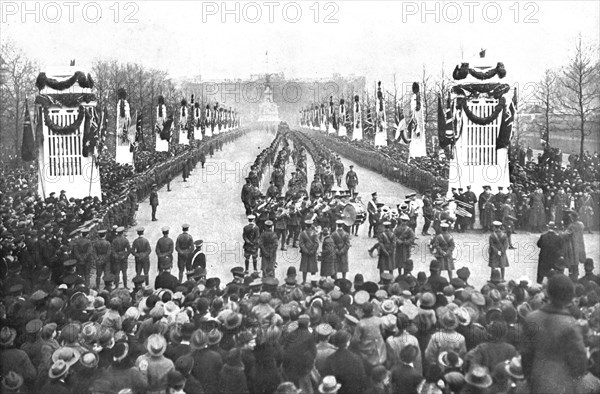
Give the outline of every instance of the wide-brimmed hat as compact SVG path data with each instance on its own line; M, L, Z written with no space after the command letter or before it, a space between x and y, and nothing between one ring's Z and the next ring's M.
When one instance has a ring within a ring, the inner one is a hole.
M208 333L208 345L211 346L218 344L222 340L223 336L223 334L219 329L215 328Z
M4 326L0 331L0 345L8 345L12 343L16 337L17 333L15 329L11 327Z
M488 368L481 366L475 366L465 375L465 381L471 385L476 387L483 388L487 388L491 386L493 382L493 380L489 373Z
M321 384L319 386L319 392L323 394L328 394L335 393L341 388L341 384L337 383L335 376L330 375L324 377Z
M383 314L396 314L398 311L398 307L394 301L390 299L387 299L382 302L380 307Z
M515 356L517 357L513 357L510 361L507 360L504 367L507 373L507 374L516 379L523 380L525 377L522 369L521 356Z
M463 361L458 354L452 351L444 351L439 354L438 361L440 365L446 368L459 368L463 366Z
M209 342L209 340L208 336L203 330L199 329L195 331L194 332L190 340L190 347L194 350L205 349Z
M98 365L99 359L98 355L95 353L90 351L85 353L81 356L80 363L86 368L94 368Z
M459 324L459 322L456 316L455 316L453 312L449 311L446 311L441 317L439 321L440 325L444 328L449 330L453 330L457 328Z
M81 355L78 350L70 347L62 347L54 351L52 355L52 362L56 362L60 360L64 361L69 367L73 365L79 361Z
M468 326L471 322L471 317L469 313L465 308L460 307L456 309L453 312L457 319L460 325L464 326Z
M362 305L369 301L370 297L369 293L367 291L363 290L359 291L354 295L354 303L357 305Z
M236 328L240 326L242 322L243 318L243 316L239 313L237 313L233 311L229 311L229 312L223 315L222 318L222 323L225 329L231 330Z
M157 334L152 334L147 340L146 344L146 348L149 354L156 357L161 356L165 351L167 346L167 342L163 335Z
M19 374L13 371L9 371L2 379L2 386L4 389L9 390L15 391L22 387L24 381L23 377Z
M68 371L70 366L65 361L61 360L57 360L57 361L53 363L48 372L48 376L52 379L56 379L61 377L67 374Z

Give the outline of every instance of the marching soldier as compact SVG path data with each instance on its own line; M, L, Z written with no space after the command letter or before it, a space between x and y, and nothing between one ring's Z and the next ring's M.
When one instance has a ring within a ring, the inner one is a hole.
M341 187L342 175L343 177L344 171L344 166L339 155L338 155L334 164L333 163L333 168L338 187Z
M313 220L308 218L305 222L306 228L300 235L299 240L299 245L301 256L301 261L299 270L302 272L303 279L303 283L306 283L307 277L309 272L313 275L318 272L317 260L317 256L319 245L319 236L313 227Z
M261 253L261 269L263 273L263 277L270 276L274 276L274 270L276 267L276 258L278 241L277 235L272 231L273 223L270 219L265 222L265 231L260 235L259 242L259 246Z
M297 248L298 246L297 244L300 231L301 215L293 204L290 209L288 224L288 236L286 242L288 246L291 239L293 241L292 248Z
M252 184L251 183L251 179L252 178L249 177L245 178L246 182L246 184L242 187L241 198L241 199L244 205L246 213L246 215L249 215L252 211L252 205L251 203L253 190L254 188Z
M405 213L400 216L400 223L394 230L394 234L396 242L395 259L395 265L399 271L399 275L402 275L404 268L411 256L411 250L415 240L415 235L413 230L407 225L410 219Z
M310 191L310 196L311 200L314 200L318 198L323 195L324 191L323 185L322 184L319 178L319 175L315 173L314 179L311 184Z
M336 259L335 271L341 273L344 280L349 269L348 252L350 247L351 247L349 234L343 229L344 223L341 219L336 221L337 226L337 230L332 233L331 237L333 240L335 245Z
M436 259L440 264L442 270L447 270L448 272L449 279L453 278L452 272L454 269L454 264L452 255L455 247L454 239L448 231L450 226L445 222L440 223L441 233L435 236L433 243L434 255Z
M425 222L423 226L421 234L425 236L429 235L428 231L430 226L433 219L433 204L431 198L431 190L426 190L422 198L422 202L423 206L422 208L424 220Z
M367 205L368 218L369 222L368 237L371 237L372 231L374 231L377 224L377 215L378 211L377 192L372 192L372 200L369 201Z
M494 230L489 237L489 266L493 272L494 269L500 268L501 276L502 280L504 280L505 268L509 265L506 251L509 245L508 237L504 233L501 228L503 222L495 221L493 223Z
M244 246L243 244L245 263L245 273L248 273L249 269L249 262L250 256L252 256L253 264L253 268L256 273L257 269L258 245L260 235L260 231L258 227L254 221L256 217L252 215L248 215L248 219L249 223L243 228L243 234Z
M418 217L418 211L419 207L416 198L416 193L412 193L406 196L408 207L408 215L409 219L408 226L413 230L413 234L416 230L416 226Z
M112 243L111 248L113 255L114 263L113 270L113 274L115 277L115 287L118 287L120 278L120 272L123 276L123 283L125 288L127 288L127 260L131 250L129 241L128 241L123 234L124 232L124 227L117 227L117 236Z
M266 192L267 198L276 198L281 194L281 190L275 185L274 186L273 181L270 181L270 185Z
M174 248L174 244L173 240L169 236L169 227L164 227L161 229L163 236L157 242L155 249L158 259L158 268L159 272L163 271L163 270L172 268L172 264Z
M347 186L352 196L355 192L358 184L358 178L356 172L353 170L354 166L350 164L349 168L350 168L346 175L345 181Z
M331 170L329 166L327 166L323 175L322 179L324 192L325 194L330 193L335 183L334 173Z
M471 205L471 207L466 210L471 214L471 218L467 218L467 227L472 230L474 226L475 218L475 205L478 201L478 200L474 192L471 191L471 185L466 185L467 190L464 194L464 202Z
M512 205L512 201L511 197L507 197L502 207L502 222L508 241L508 249L516 249L513 245L511 236L513 232L514 226L514 221L516 220L516 216L514 208Z
M80 230L81 237L74 242L73 253L77 261L77 273L81 275L84 278L86 286L89 287L90 285L91 267L94 260L94 250L92 242L88 237L89 229L85 228Z
M142 272L145 279L145 284L149 286L149 279L150 261L149 257L151 253L151 247L149 242L143 235L145 230L143 227L139 227L136 231L139 237L133 241L131 250L135 258L135 268L136 276L140 276Z
M189 224L182 224L182 233L177 237L175 246L178 256L179 282L182 281L184 272L190 269L190 263L191 255L194 250L194 244L192 236L187 232L189 229Z
M380 272L380 277L386 270L393 274L395 267L394 254L396 247L396 242L394 233L391 229L391 223L390 221L383 222L384 230L378 236L378 241L377 245L378 249L378 268Z
M111 272L111 244L105 237L107 233L107 230L103 229L98 231L99 238L93 243L93 247L95 252L96 260L96 289L100 289L101 277L105 276Z
M286 248L287 229L289 218L289 214L285 211L283 207L279 207L276 214L275 221L275 232L277 236L281 241L281 250L285 252Z
M153 183L152 187L152 191L151 191L149 200L152 208L152 221L157 221L156 214L157 207L159 204L157 189L157 185Z

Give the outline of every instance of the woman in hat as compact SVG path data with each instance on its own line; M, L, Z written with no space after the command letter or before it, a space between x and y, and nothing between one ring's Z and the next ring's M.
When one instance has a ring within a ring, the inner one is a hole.
M23 386L24 381L22 376L17 373L13 371L9 371L2 379L2 388L1 392L4 394L27 394L27 390Z
M447 351L453 351L463 358L467 350L464 336L455 331L459 324L458 319L452 311L448 310L438 319L439 330L432 335L427 346L424 354L425 362L429 365L437 364L440 353Z
M530 385L531 392L535 394L560 393L577 393L580 378L586 373L587 361L586 352L581 330L568 308L574 297L574 285L569 278L561 274L556 274L549 279L547 292L551 302L544 304L541 308L530 313L526 316L524 329L525 337L531 339L524 342L524 346L521 350L523 372Z
M387 358L387 350L382 335L382 322L380 317L374 316L373 311L374 307L371 302L367 302L362 306L363 316L359 321L354 331L352 343L356 344L358 353L372 367L386 363Z
M152 388L152 392L160 393L166 391L167 383L166 376L170 370L174 369L174 363L169 359L163 356L167 346L166 339L160 334L152 334L147 338L146 345L147 353L138 357L135 363L138 369L145 373L148 382L148 386Z
M474 365L471 369L465 376L465 386L461 392L473 394L488 394L488 388L493 385L493 380L489 373L489 370L485 367Z
M242 361L241 350L238 348L233 348L228 352L223 366L219 374L219 393L238 393L242 394L250 392L248 388L245 371L245 366Z
M493 224L494 228L489 237L489 261L488 265L492 270L500 268L500 271L502 280L504 280L505 274L505 268L509 265L508 258L506 253L509 246L508 236L501 230L502 223L498 221L494 221Z
M15 347L14 342L17 336L17 332L13 327L3 326L0 330L0 367L1 375L4 376L11 370L17 373L28 382L33 380L36 375L36 370L30 360L29 356L22 350Z
M255 381L254 386L255 392L262 393L270 393L274 391L283 380L279 367L280 362L283 356L283 349L280 343L282 332L281 328L276 325L272 325L267 328L263 328L258 331L257 341L257 345L254 352L256 362Z
M147 370L143 370L139 367L134 365L131 355L131 350L129 346L126 342L118 342L113 349L112 363L107 369L107 374L110 376L111 388L115 393L125 389L130 389L134 392L141 392L148 388L148 379Z
M52 365L48 373L49 380L40 390L41 393L64 394L72 394L72 386L66 381L69 374L70 368L72 364L70 364L62 360L56 360Z

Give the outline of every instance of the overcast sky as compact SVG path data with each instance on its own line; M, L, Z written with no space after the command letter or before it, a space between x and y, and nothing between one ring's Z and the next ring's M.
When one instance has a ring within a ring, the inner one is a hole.
M1 39L12 39L44 67L68 63L69 59L76 58L79 65L89 63L95 58L115 58L123 62L138 62L147 66L167 70L174 78L201 74L203 78L246 78L252 73L266 72L265 51L269 52L269 72L283 71L289 77L327 77L333 73L366 75L368 79L390 81L394 72L402 82L417 79L425 63L430 73L439 74L443 62L449 74L463 53L466 61L476 55L480 48L486 48L491 61L504 61L510 79L522 82L537 81L544 68L565 64L579 32L589 42L598 43L600 10L598 1L565 1L527 2L474 2L472 7L465 2L426 2L431 14L424 14L422 2L354 1L321 2L315 7L313 2L281 2L274 6L273 23L269 22L269 6L264 2L248 3L227 2L227 8L240 11L224 16L222 2L160 1L118 2L119 14L113 2L92 2L83 13L85 2L76 2L71 23L69 19L69 8L62 2L56 2L61 12L59 17L54 6L27 4L34 14L25 14L20 2L2 1ZM253 24L257 9L262 13L259 21ZM94 21L98 10L102 11L102 19ZM298 9L303 13L292 23ZM124 23L129 14L132 23ZM329 14L332 23L324 22Z

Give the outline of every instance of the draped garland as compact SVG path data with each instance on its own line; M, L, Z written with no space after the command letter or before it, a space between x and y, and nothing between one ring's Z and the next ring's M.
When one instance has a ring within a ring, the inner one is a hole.
M466 84L456 85L452 87L452 93L461 96L465 96L467 92L475 98L477 98L481 95L486 95L495 99L499 99L510 90L510 86L507 84L487 83L485 84Z
M52 89L60 91L65 90L73 86L77 82L81 88L93 88L94 82L90 74L86 74L81 71L76 71L74 75L66 80L60 81L52 78L48 78L45 72L39 73L36 82L36 86L40 91L46 87L50 87Z
M79 106L82 103L87 103L97 101L96 95L92 93L66 93L64 94L55 94L37 95L35 99L35 103L43 106L44 107L63 107L70 108Z
M469 75L470 75L477 79L482 80L486 80L492 78L497 75L501 79L506 76L506 71L503 62L498 62L495 68L490 69L484 72L469 67L469 63L461 63L460 68L457 64L453 72L453 78L456 80L460 80L465 79Z
M50 117L48 108L44 106L44 121L46 125L53 133L63 135L71 134L77 131L80 127L85 117L85 110L83 106L80 106L78 116L76 120L72 124L65 126L59 126L54 123Z
M497 118L504 108L507 100L503 97L500 98L498 103L491 114L485 117L480 117L476 115L469 109L465 97L459 97L456 102L457 109L464 111L468 119L475 124L483 126L491 123Z

